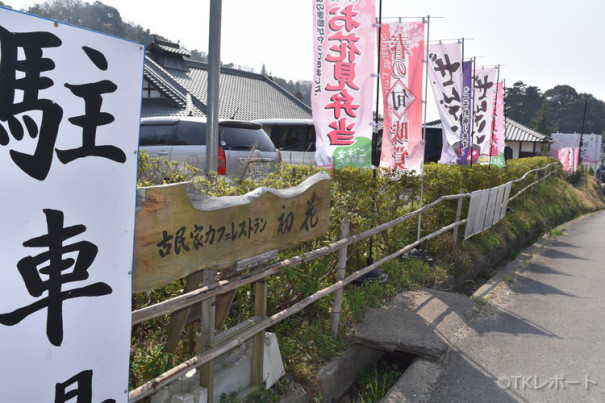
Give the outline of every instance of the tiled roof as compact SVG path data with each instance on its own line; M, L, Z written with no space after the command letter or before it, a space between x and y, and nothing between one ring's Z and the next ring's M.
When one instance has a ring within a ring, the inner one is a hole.
M553 141L547 136L537 132L509 118L505 118L505 141L533 142L542 143L549 143ZM426 126L433 126L442 127L442 123L440 119L435 121L427 122Z
M511 119L507 118L505 122L505 140L508 141L530 142L547 143L553 142L548 136L547 136L537 132Z
M141 117L170 116L190 116L203 117L206 116L194 107L193 111L191 115L185 109L176 106L164 98L159 99L149 98L142 98L142 106Z
M219 83L219 118L233 118L241 120L284 118L313 118L309 107L264 75L227 68L222 68ZM178 115L187 115L187 94L190 94L192 112L194 116L205 116L207 109L207 96L208 68L207 64L196 61L187 60L185 65L189 68L185 71L161 66L147 55L145 70L145 77L167 98L177 106L184 110ZM143 111L143 115L149 116L156 111L162 111L162 108L149 111ZM144 108L152 103L143 104Z
M182 48L177 44L156 39L149 46L149 50L158 50L161 52L169 53L177 55L185 56L189 58L190 57L190 53Z

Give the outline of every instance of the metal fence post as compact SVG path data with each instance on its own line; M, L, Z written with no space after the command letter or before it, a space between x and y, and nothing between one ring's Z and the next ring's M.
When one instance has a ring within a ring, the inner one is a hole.
M455 222L456 222L460 221L462 208L463 199L462 197L458 199L458 201L456 215ZM456 226L453 231L452 241L453 245L455 245L457 241L458 231L459 226ZM460 189L459 194L463 193L462 189Z
M334 299L332 323L331 328L331 333L333 337L337 337L339 319L342 301L343 288L336 290ZM339 256L337 268L336 282L342 281L344 279L347 259L347 246L345 246L339 250ZM341 239L347 238L349 231L350 219L344 219L341 224Z

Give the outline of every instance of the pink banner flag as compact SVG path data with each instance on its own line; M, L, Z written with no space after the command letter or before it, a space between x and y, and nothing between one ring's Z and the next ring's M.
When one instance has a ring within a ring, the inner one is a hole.
M401 170L412 170L421 174L424 160L424 147L422 141L422 87L424 47L424 23L418 22L382 24L380 46L381 68L381 81L384 100L384 120L380 166L385 168Z
M568 147L564 147L558 150L558 157L563 167L564 171L571 175L576 172L578 165L579 152L579 148Z
M479 147L479 156L476 162L482 165L489 164L490 160L491 141L493 121L494 105L496 93L497 68L486 68L482 69L476 69L474 76L474 120L473 145Z
M437 44L429 45L429 66L428 71L435 100L442 124L443 140L442 153L439 162L445 164L457 164L459 160L460 141L462 104L462 52L460 43L444 44Z
M315 56L313 93L311 99L314 123L316 130L316 161L318 166L329 169L347 167L371 167L371 143L373 128L373 91L374 79L371 74L375 71L375 4L373 0L365 0L361 2L313 0L314 24L314 48Z
M491 150L490 153L490 164L500 167L504 167L506 163L504 156L505 142L504 110L504 95L503 97L504 86L502 82L497 83L497 90L496 101L494 109L493 129Z

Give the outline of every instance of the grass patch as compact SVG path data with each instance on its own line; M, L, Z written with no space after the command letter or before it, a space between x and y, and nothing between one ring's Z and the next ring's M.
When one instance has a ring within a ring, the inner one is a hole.
M401 352L395 352L386 354L374 365L367 368L358 374L357 381L352 387L344 401L350 401L360 403L370 403L379 402L395 384L413 361L415 356L413 355Z
M471 299L477 306L481 307L485 307L488 303L487 299L483 298L484 297L472 296Z

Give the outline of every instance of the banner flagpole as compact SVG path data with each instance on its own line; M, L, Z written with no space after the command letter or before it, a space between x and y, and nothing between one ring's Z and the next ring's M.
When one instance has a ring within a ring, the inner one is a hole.
M426 140L426 127L427 107L428 77L429 55L430 24L430 15L427 15L426 20L423 16L423 21L426 25L426 40L425 63L425 75L424 98L422 102L424 103L423 125L422 136L423 156L421 164L421 176L419 209L423 208L423 198L424 176L424 159ZM421 232L422 214L421 212L418 216L417 241L420 240Z
M371 157L373 168L373 180L375 183L377 176L377 170L379 165L381 150L378 154L378 158L375 157L378 139L379 106L380 98L380 83L381 61L381 48L382 40L381 36L382 30L382 0L379 0L378 32L377 60L376 87L376 93L375 116L373 131L373 136L371 146ZM369 237L369 252L367 260L367 264L370 265L374 263L373 256L373 237ZM375 208L375 200L372 198L373 207ZM383 126L383 131L385 130Z

